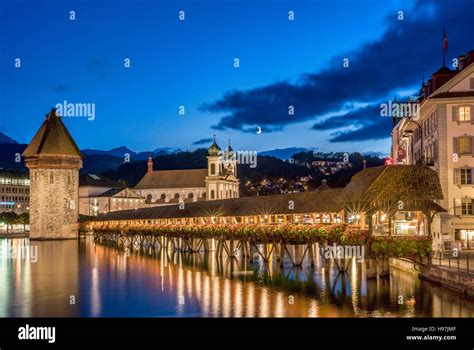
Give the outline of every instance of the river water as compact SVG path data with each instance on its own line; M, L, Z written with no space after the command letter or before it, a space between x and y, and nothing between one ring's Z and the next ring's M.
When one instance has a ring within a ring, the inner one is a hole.
M0 239L0 317L60 317L262 317L474 317L474 303L453 292L421 280L407 272L393 269L390 277L366 281L363 268L354 259L345 273L340 273L334 264L327 265L318 257L315 268L293 269L288 261L282 270L273 262L265 264L257 260L252 264L235 259L216 259L214 254L189 254L168 252L154 253L125 252L115 247L97 244L89 237L80 241L57 241L31 242L27 239Z

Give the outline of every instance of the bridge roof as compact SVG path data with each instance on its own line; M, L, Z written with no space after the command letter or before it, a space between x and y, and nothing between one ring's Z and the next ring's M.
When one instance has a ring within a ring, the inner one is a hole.
M385 204L403 201L405 211L429 210L444 211L435 201L444 199L437 173L428 167L416 165L392 165L377 167L367 168L353 176L350 183L343 189L329 189L318 191L251 197L246 197L222 200L194 202L185 204L185 209L180 209L178 204L132 210L111 212L99 215L95 221L129 220L221 216L240 216L337 212L341 211L344 207L349 208L351 203L362 202L379 209L383 210ZM359 211L363 211L369 207L361 206Z
M322 191L302 192L285 194L251 197L247 197L219 200L186 203L184 209L179 209L179 204L122 211L111 212L97 216L95 221L126 220L159 219L173 218L196 217L222 216L226 217L233 216L267 215L282 214L295 214L321 212L338 212L343 209L342 204L338 203L338 197L343 189L331 189Z
M384 166L368 168L354 175L339 199L344 203L362 201L366 201L375 203L403 201L407 203L417 201L435 201L444 199L437 172L428 167L419 165L391 165L389 166Z

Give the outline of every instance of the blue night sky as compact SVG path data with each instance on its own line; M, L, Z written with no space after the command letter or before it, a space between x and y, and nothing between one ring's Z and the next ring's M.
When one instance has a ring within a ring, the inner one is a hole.
M196 148L200 140L211 138L214 127L221 145L230 135L236 150L264 150L294 146L313 147L323 151L371 151L388 153L391 120L379 116L379 103L395 97L415 93L420 87L423 69L426 77L442 65L443 25L446 29L449 43L448 61L474 48L472 21L474 14L473 1L415 0L411 1L349 0L255 0L71 1L9 0L0 3L0 118L0 131L20 142L29 142L49 110L58 102L95 103L97 116L93 122L83 118L63 118L80 148L108 149L124 145L136 151L149 150L162 147ZM130 57L132 67L124 69L123 60ZM185 21L178 21L179 10L185 10ZM289 10L295 11L295 21L288 21ZM240 68L233 68L234 58L240 58ZM288 105L294 105L295 115L288 115ZM185 116L178 113L179 105L185 105ZM75 21L68 20L71 9L76 13ZM404 21L397 20L398 11L404 11ZM343 58L349 58L349 68L342 67ZM15 58L21 58L21 68L15 68ZM255 133L259 125L263 130L262 134Z

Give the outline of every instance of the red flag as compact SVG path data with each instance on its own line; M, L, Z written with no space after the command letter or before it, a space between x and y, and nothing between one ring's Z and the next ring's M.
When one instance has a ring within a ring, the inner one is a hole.
M447 55L448 51L448 42L445 30L443 30L444 34L444 38L443 43L444 50Z

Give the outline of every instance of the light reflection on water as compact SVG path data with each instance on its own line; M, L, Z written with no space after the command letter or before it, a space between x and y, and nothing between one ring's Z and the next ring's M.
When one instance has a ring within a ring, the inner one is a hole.
M279 269L273 261L267 266L259 262L250 264L233 259L216 259L214 254L183 254L168 252L153 255L134 253L127 257L125 253L117 248L95 244L90 237L81 241L59 241L31 242L38 250L38 260L35 264L27 260L10 259L0 256L0 317L72 316L91 317L109 316L164 317L342 317L365 316L397 317L474 317L474 303L466 300L457 294L420 280L405 271L392 270L392 277L366 281L361 265L354 261L345 274L339 274L334 266L324 267L318 256L315 268L293 269L287 264L284 270ZM2 251L11 246L15 248L30 244L27 239L4 240L0 241ZM404 304L398 305L399 296L403 296Z

